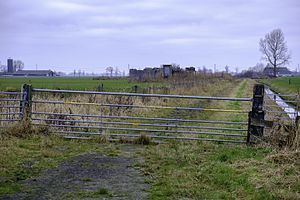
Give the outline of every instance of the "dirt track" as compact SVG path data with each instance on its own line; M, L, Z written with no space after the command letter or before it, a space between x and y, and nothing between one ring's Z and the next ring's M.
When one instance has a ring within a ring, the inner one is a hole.
M148 186L145 182L145 179L133 166L137 160L129 157L130 151L127 146L124 153L120 156L115 156L113 157L96 154L84 154L65 161L55 168L44 170L38 177L24 181L23 185L27 192L19 193L3 198L4 199L76 199L146 199ZM101 193L95 193L98 189L102 189Z

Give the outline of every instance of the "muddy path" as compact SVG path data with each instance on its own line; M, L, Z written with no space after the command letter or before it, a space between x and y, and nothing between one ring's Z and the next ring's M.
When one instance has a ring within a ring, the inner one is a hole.
M22 184L26 192L18 193L2 198L3 199L16 199L18 200L25 199L92 199L146 199L149 186L145 183L146 179L141 174L141 173L133 167L138 162L140 162L139 158L132 156L135 151L139 151L141 147L130 146L126 145L121 148L121 154L117 156L109 156L93 153L83 154L64 161L56 167L42 171L39 176L25 181Z

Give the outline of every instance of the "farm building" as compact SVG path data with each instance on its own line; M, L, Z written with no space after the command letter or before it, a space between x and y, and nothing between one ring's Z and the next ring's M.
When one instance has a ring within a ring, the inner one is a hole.
M291 76L292 74L292 72L286 67L277 67L276 71L276 75L280 77L281 76ZM264 68L263 73L266 76L273 77L274 75L274 68L269 66L268 64L267 67Z
M18 71L17 71L13 73L12 72L12 76L30 76L47 77L51 77L55 76L55 73L51 70L20 70Z
M57 76L56 73L51 70L20 70L12 73L6 72L0 74L0 76L6 76L23 77L52 77Z

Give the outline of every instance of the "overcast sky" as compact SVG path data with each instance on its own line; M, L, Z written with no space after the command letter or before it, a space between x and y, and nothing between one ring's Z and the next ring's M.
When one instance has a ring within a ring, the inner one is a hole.
M8 57L23 60L26 69L35 69L36 63L39 69L53 69L57 71L72 71L76 69L99 73L104 72L107 66L116 66L127 71L127 66L139 68L159 66L164 63L179 63L182 67L191 66L213 68L214 64L218 65L219 70L223 70L225 65L229 65L232 71L238 66L240 70L253 66L260 61L261 55L258 46L259 39L269 32L276 28L281 28L284 33L289 49L292 53L292 61L289 68L295 68L300 62L300 0L295 0L0 0L0 62L5 65Z

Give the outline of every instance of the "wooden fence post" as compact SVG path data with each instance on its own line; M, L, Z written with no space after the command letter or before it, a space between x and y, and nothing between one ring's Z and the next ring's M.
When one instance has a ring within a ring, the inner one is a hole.
M256 139L257 138L262 137L264 132L264 118L265 114L263 109L264 95L264 85L260 84L256 84L253 89L253 95L252 110L253 111L249 112L248 119L248 129L247 142L248 144L253 143Z
M22 120L26 118L27 117L31 117L32 101L32 87L31 85L23 84L21 88L21 95L20 108L21 118Z

